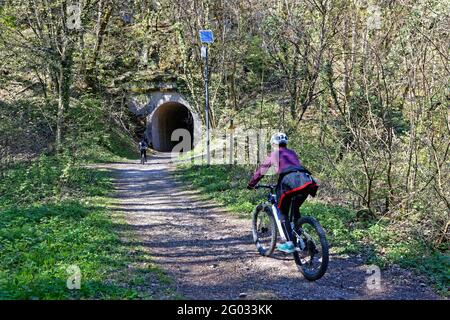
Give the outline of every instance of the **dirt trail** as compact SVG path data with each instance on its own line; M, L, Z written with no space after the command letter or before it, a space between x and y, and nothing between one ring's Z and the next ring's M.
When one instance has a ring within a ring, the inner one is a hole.
M240 219L228 214L216 204L199 200L196 192L174 181L170 172L173 168L169 154L155 154L144 167L136 162L108 164L102 166L115 172L115 186L118 192L118 197L112 209L125 212L127 222L143 246L154 257L154 262L164 270L172 279L177 292L187 299L239 299L240 294L245 293L247 299L440 299L422 279L407 270L394 267L381 273L382 287L381 291L368 290L366 284L366 266L356 257L332 255L327 273L323 278L315 282L308 282L296 269L295 264L291 257L280 253L274 258L265 258L258 255L252 242L250 220Z

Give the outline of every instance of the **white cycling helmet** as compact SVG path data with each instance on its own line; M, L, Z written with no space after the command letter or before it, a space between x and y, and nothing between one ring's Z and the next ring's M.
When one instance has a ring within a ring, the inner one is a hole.
M270 141L271 144L279 145L280 144L287 144L288 142L288 138L286 134L279 132L274 134L273 134Z

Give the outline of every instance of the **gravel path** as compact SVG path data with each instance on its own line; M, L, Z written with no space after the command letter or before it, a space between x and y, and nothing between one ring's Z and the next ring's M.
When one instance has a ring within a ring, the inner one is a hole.
M211 202L199 201L197 192L174 181L170 172L174 167L168 154L154 154L144 166L134 162L107 164L101 166L114 172L116 188L118 192L118 196L111 209L126 213L126 220L139 242L153 256L153 261L167 273L173 280L174 289L186 299L397 299L439 299L424 279L407 270L394 267L381 272L381 291L368 290L366 284L366 266L356 257L331 255L328 271L323 278L315 282L309 282L298 272L291 256L279 253L273 258L266 258L258 255L252 242L250 220L240 219L226 212L219 206Z

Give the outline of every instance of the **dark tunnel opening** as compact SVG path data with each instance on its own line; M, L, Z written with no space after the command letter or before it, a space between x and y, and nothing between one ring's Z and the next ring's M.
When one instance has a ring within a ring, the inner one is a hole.
M193 118L191 113L187 107L182 104L174 102L170 102L160 106L155 112L152 117L151 123L151 140L153 145L153 149L164 152L172 151L175 145L176 145L181 141L171 141L171 137L174 130L182 128L189 131L191 139L190 144L192 148L193 140Z

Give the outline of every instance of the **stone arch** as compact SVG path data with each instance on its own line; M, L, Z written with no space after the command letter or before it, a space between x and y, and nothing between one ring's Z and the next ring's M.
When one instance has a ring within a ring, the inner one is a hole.
M179 142L171 140L173 131L177 129L185 129L191 134L191 147L195 146L201 137L201 122L199 117L187 101L177 92L154 92L148 95L148 103L144 104L139 104L135 102L130 104L130 110L137 115L146 116L147 120L147 124L145 134L149 142L151 143L154 150L166 152L171 151L174 146Z

